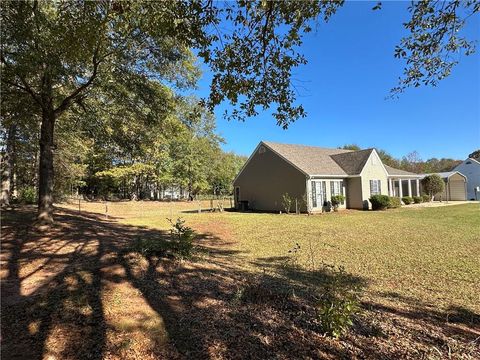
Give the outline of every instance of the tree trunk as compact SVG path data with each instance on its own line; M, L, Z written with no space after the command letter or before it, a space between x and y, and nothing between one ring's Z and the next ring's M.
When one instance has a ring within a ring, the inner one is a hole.
M14 181L13 177L14 173L14 149L16 128L16 124L11 124L8 129L7 132L6 146L5 151L2 155L1 174L2 182L1 180L2 192L0 202L1 205L9 205L14 189Z
M53 161L54 141L54 136L55 114L51 106L42 111L42 121L40 137L40 150L39 173L39 180L38 215L37 220L43 224L49 224L53 223L53 196L54 174Z

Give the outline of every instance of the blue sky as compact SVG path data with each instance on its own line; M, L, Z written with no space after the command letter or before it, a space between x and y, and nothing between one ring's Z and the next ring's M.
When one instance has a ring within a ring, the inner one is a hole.
M397 100L385 100L390 88L394 86L402 71L402 63L393 57L393 51L404 33L402 23L408 20L407 2L384 2L381 11L371 11L376 2L347 2L327 24L321 23L317 31L306 36L302 50L309 62L307 65L296 69L294 77L301 80L306 89L302 90L298 99L307 111L307 117L294 123L286 130L278 127L268 111L244 122L227 121L221 116L228 104L223 104L216 109L218 131L226 139L225 150L231 150L248 156L260 140L332 147L353 143L366 147L381 148L400 158L415 149L423 159L449 157L462 159L480 146L480 42L477 54L467 57L462 57L452 74L435 88L425 87L410 89ZM480 28L479 15L472 18L464 32L469 38L479 40ZM207 96L211 74L207 70L199 84L198 96Z

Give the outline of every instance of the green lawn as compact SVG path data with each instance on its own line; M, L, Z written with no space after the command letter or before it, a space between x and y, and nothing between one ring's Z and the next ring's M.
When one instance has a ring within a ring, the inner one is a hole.
M227 233L234 249L239 251L235 260L250 270L257 271L279 268L290 250L297 242L301 248L298 254L299 265L310 268L313 257L316 266L322 263L344 266L347 272L364 280L367 285L364 292L364 297L382 302L392 300L398 304L398 298L409 299L408 303L419 301L425 305L444 310L453 307L464 307L476 312L480 311L478 296L480 285L480 211L478 204L470 204L431 208L405 208L378 212L366 211L349 211L312 216L257 213L240 213L232 212L216 213L188 211L198 209L198 204L172 203L130 203L109 204L109 212L120 217L120 221L132 225L163 229L169 228L166 217L184 217L190 225L204 232L218 232L221 239ZM103 206L87 204L91 209L102 212ZM203 208L208 207L209 203L203 202Z
M114 202L108 204L108 220L105 215L105 203L84 202L78 212L78 204L60 204L55 213L56 225L45 231L31 226L35 213L35 207L22 206L2 213L2 258L0 272L2 291L2 352L5 357L72 359L94 358L99 359L233 359L293 358L318 359L354 358L383 359L480 359L480 308L478 295L480 288L480 210L478 204L457 205L434 208L405 208L380 212L348 211L314 216L227 212L220 213L198 212L198 207L209 208L209 203ZM353 281L359 288L361 311L353 317L353 326L338 340L324 336L318 314L319 299L332 280L341 285L345 279ZM137 252L135 245L139 239L166 241L170 227L167 218L183 217L198 234L196 242L202 250L189 260L179 261L164 253ZM345 267L347 277L325 270L322 263ZM297 243L301 246L295 258L288 252Z

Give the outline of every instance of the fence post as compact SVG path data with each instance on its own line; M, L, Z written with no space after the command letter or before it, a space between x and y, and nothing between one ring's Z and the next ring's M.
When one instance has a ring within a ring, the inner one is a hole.
M108 219L108 203L106 200L105 205L105 214L107 221Z
M81 212L81 199L82 198L78 197L78 211Z
M298 203L297 198L295 198L296 213L298 215L299 214Z

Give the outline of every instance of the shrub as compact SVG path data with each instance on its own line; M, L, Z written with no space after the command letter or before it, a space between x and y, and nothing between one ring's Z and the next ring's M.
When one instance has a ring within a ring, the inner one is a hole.
M332 275L331 280L319 302L317 308L317 312L320 322L322 330L325 334L338 338L346 332L353 324L353 317L360 311L360 303L358 293L358 289L352 286L351 282L348 281L344 267L331 267Z
M294 200L292 197L290 197L288 193L284 193L282 197L282 204L284 208L286 213L289 214Z
M423 198L420 196L414 196L413 199L414 203L417 204L421 203L423 202Z
M385 195L374 195L369 199L372 205L372 209L375 210L383 210L387 208L389 206L390 200L389 196Z
M133 246L132 250L140 253L145 256L162 256L169 255L175 258L185 259L191 257L194 249L193 242L195 235L194 231L189 227L185 225L185 220L179 218L174 222L170 219L166 219L171 223L172 227L170 231L170 239L160 238L155 238L139 239Z
M18 198L19 202L27 204L35 204L37 201L37 193L35 188L33 187L28 187L21 189L19 192L19 196Z
M338 211L339 206L344 202L345 198L345 196L341 195L335 195L331 197L331 203L333 207L334 211Z
M402 197L402 200L405 205L408 205L412 203L413 202L413 198L408 196L404 196L406 197Z
M423 202L430 202L432 198L430 195L426 194L422 194L422 197L421 195Z
M399 197L390 197L389 199L389 203L388 208L397 208L401 207L401 201Z
M445 188L445 184L442 178L437 174L431 174L422 179L422 186L426 193L430 195L431 197L435 196L435 195L443 192Z
M195 233L192 228L185 225L185 220L181 218L177 218L177 219L174 223L171 219L167 219L173 227L170 231L172 245L172 249L175 256L181 258L190 258L192 254L193 250L193 240L195 237Z

